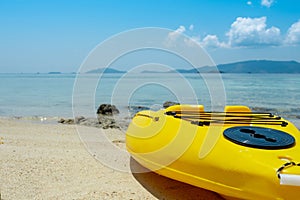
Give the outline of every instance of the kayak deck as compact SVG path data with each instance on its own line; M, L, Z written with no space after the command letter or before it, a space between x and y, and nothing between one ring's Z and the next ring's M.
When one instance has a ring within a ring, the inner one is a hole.
M223 112L205 112L203 106L177 105L158 111L140 111L133 119L126 133L126 145L129 152L137 161L145 167L161 175L193 185L217 192L223 195L239 198L254 199L298 199L300 188L296 185L300 183L300 154L300 147L296 141L300 141L299 131L293 124L278 116L268 113L260 113L252 112L247 106L227 106Z

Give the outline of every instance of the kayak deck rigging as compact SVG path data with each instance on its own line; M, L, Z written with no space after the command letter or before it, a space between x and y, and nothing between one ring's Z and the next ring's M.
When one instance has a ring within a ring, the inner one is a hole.
M279 125L285 128L289 123L281 119L283 118L276 116L271 113L249 112L203 112L191 111L187 111L181 110L183 111L169 111L165 112L165 115L172 116L175 118L182 119L190 122L195 125L202 126L208 126L213 123L214 124L233 124L231 125L239 124L244 125L242 124L269 125Z

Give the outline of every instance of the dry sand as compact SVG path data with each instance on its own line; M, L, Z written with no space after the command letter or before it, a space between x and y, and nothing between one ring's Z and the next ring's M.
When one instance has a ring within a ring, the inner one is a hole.
M1 118L0 121L0 187L2 200L41 199L81 199L167 199L176 199L180 200L189 199L222 199L218 194L166 178L158 175L152 172L144 173L135 173L121 172L105 166L97 160L86 150L77 133L75 125L49 124L40 124L24 120L8 119ZM118 145L124 148L124 133L115 129L109 129L104 132ZM132 169L142 167L131 159L129 164ZM84 128L95 132L95 128L89 127Z

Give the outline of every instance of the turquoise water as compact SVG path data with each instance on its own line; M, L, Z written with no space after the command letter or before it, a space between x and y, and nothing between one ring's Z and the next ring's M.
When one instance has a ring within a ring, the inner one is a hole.
M111 103L116 104L119 109L126 114L129 106L143 106L155 109L159 109L164 101L168 100L175 101L182 103L193 104L197 103L202 104L209 110L214 102L221 107L223 102L226 104L238 104L247 105L256 110L263 111L270 111L292 120L300 118L300 74L222 74L220 79L218 75L210 74L204 75L204 78L196 74L177 74L155 73L153 74L106 74L100 77L95 74L89 74L79 75L80 80L85 79L88 84L82 86L88 90L81 90L79 95L75 96L80 99L80 105L83 115L90 113L95 113L99 104L104 103ZM76 74L0 74L0 116L54 116L69 117L73 116L72 104L73 98L73 89L76 93L77 90L73 88ZM87 96L93 96L93 102L84 98ZM95 94L88 94L91 90ZM93 84L90 83L91 79Z

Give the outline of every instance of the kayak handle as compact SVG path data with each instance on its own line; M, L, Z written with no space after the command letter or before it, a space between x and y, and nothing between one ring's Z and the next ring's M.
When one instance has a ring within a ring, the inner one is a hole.
M278 178L280 179L282 177L280 175L282 170L283 170L289 167L296 166L300 166L300 163L295 164L297 163L290 161L292 162L288 162L284 164L278 169L276 173Z

